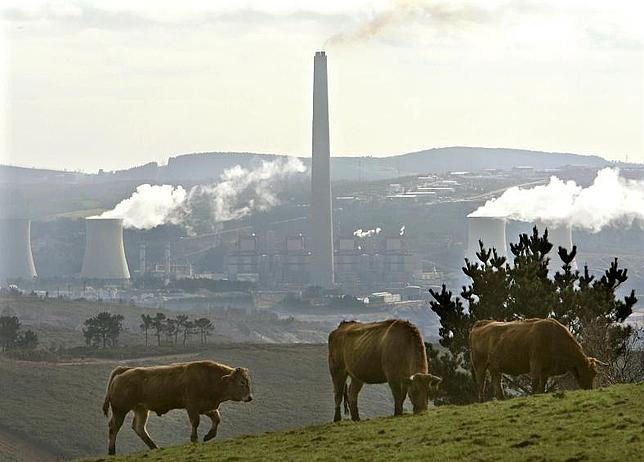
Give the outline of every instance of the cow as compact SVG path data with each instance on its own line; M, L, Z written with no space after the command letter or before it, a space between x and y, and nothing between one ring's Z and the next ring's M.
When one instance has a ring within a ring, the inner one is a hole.
M126 416L130 411L134 412L132 427L135 432L150 449L158 448L147 433L146 426L149 410L160 416L174 409L186 409L192 428L191 441L196 442L198 438L197 430L201 414L209 417L212 422L211 428L204 437L204 442L216 437L220 416L218 409L220 403L230 400L248 402L252 400L251 384L248 369L231 367L211 361L195 361L161 366L143 367L118 367L113 370L108 379L106 395L103 406L103 412L107 418L111 406L112 413L109 423L109 455L115 454L116 438Z
M392 319L387 321L363 323L355 321L344 321L328 335L329 367L334 389L335 407L334 423L341 420L341 407L343 399L345 410L350 412L352 420L359 421L358 395L364 383L371 384L388 383L394 397L394 416L403 415L403 403L408 394L413 406L414 414L427 410L430 392L437 388L441 379L429 373L428 362L423 338L417 327L408 321ZM351 376L351 383L347 390L346 380Z
M495 396L499 399L504 399L504 394L501 382L502 374L514 375L529 374L533 381L535 392L544 393L547 378L571 372L581 388L591 389L597 372L596 365L606 365L595 358L586 356L581 346L567 328L556 320L550 318L544 319L536 318L506 322L489 320L477 321L472 328L469 335L470 355L474 378L477 385L479 401L484 399L486 371L490 372Z

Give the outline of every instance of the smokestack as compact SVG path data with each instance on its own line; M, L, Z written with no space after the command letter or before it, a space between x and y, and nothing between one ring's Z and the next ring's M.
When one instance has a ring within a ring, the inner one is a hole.
M86 223L86 245L81 274L83 278L100 279L130 279L130 274L124 251L122 227L123 223L122 219L116 218L87 218Z
M0 219L0 280L18 278L31 279L37 277L30 244L30 220L26 219Z
M480 249L479 244L479 240L483 241L485 249L495 248L499 256L507 256L506 239L505 226L506 228L506 222L505 218L480 217L468 217L468 247L466 257L473 261L478 262L476 254Z
M330 180L330 151L328 103L327 64L325 51L317 51L314 60L313 118L312 135L312 227L311 231L312 243L312 254L311 283L324 287L331 287L334 283L333 242L332 203Z

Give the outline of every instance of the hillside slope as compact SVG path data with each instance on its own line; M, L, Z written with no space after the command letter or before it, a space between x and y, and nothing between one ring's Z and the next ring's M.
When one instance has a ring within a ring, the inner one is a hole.
M587 460L639 460L644 452L644 383L635 385L621 385L599 390L567 392L563 395L550 394L460 407L447 406L431 410L423 416L407 415L401 418L378 418L359 423L347 422L309 427L291 431L249 436L213 443L189 445L111 458L110 461L208 461L241 460L249 461L330 460L542 460L578 461Z
M599 156L505 148L491 148L454 146L428 149L416 152L383 157L363 156L342 156L335 154L331 159L331 176L333 180L380 180L421 173L441 173L457 170L478 171L489 168L505 169L520 166L531 166L538 169L575 165L591 167L600 167L608 165L608 161ZM75 174L57 171L0 165L0 183L31 184L41 182L84 182L99 183L106 182L149 181L156 182L215 181L225 169L238 165L251 169L261 161L271 161L284 156L279 154L236 152L202 152L177 155L169 158L167 165L160 165L155 162L122 170L99 174ZM306 156L299 158L310 168L310 157Z

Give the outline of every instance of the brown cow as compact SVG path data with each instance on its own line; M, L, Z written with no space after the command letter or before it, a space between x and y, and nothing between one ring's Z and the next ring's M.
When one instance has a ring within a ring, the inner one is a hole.
M479 400L483 400L485 387L486 371L490 370L495 396L502 400L504 396L501 379L503 373L511 375L529 374L533 380L536 392L544 392L546 380L551 376L561 375L569 371L573 374L581 388L588 389L592 388L597 364L605 364L594 358L585 355L581 346L567 328L555 319L534 319L506 322L488 320L476 322L469 333L470 355L475 381L478 387Z
M186 409L192 426L191 442L198 440L197 429L201 415L208 416L212 422L212 427L204 437L205 442L215 437L220 419L218 408L221 403L228 400L248 402L252 400L250 379L247 368L234 368L211 361L196 361L162 366L129 368L130 367L118 367L112 371L108 381L103 410L106 418L111 405L112 414L109 424L109 454L115 454L116 437L128 412L134 411L132 428L151 450L157 447L147 432L146 425L149 411L155 412L160 416L174 409Z
M402 415L403 403L408 393L415 413L427 410L430 390L437 387L441 379L428 373L428 363L422 335L411 322L400 320L388 320L380 322L363 323L355 321L343 321L329 336L329 367L334 387L335 403L335 412L334 421L341 420L341 405L344 397L344 406L350 410L352 420L360 420L358 408L358 395L364 383L373 384L388 383L393 394L395 406L394 415ZM347 376L352 378L347 394L346 384Z

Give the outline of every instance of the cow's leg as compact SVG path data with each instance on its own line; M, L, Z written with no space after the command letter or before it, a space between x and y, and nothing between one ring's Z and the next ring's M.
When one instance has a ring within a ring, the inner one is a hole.
M116 446L116 437L122 425L124 420L127 413L113 407L112 408L112 415L110 419L108 424L109 432L109 446L108 451L109 455L114 455Z
M134 411L134 418L132 422L132 427L135 432L143 441L150 449L156 449L157 447L150 437L146 429L146 425L148 417L149 411L145 408L138 406Z
M496 398L500 400L505 399L502 383L502 372L495 370L491 371L491 378L493 386L493 391Z
M351 419L354 421L360 421L358 406L358 396L361 389L364 383L352 377L350 385L348 391L348 395L349 407L351 415Z
M334 389L335 411L334 417L333 421L336 422L342 420L341 409L342 402L345 394L345 390L347 378L347 373L345 369L336 368L330 370Z
M403 405L406 395L403 391L403 386L400 380L392 380L388 382L394 399L394 416L398 416L403 414Z
M486 377L486 373L487 371L486 366L473 366L475 383L477 387L478 397L479 401L483 402L485 397Z
M212 427L204 437L204 442L208 441L211 439L215 438L217 433L217 429L221 419L219 411L217 409L208 411L203 414L210 418L212 422Z
M200 421L200 415L199 411L193 408L189 408L191 409L187 409L188 416L192 427L191 435L190 439L193 443L198 441L198 436L197 429L199 425Z
M543 373L541 365L534 360L530 362L530 375L532 379L533 393L545 393L545 386L546 378Z

